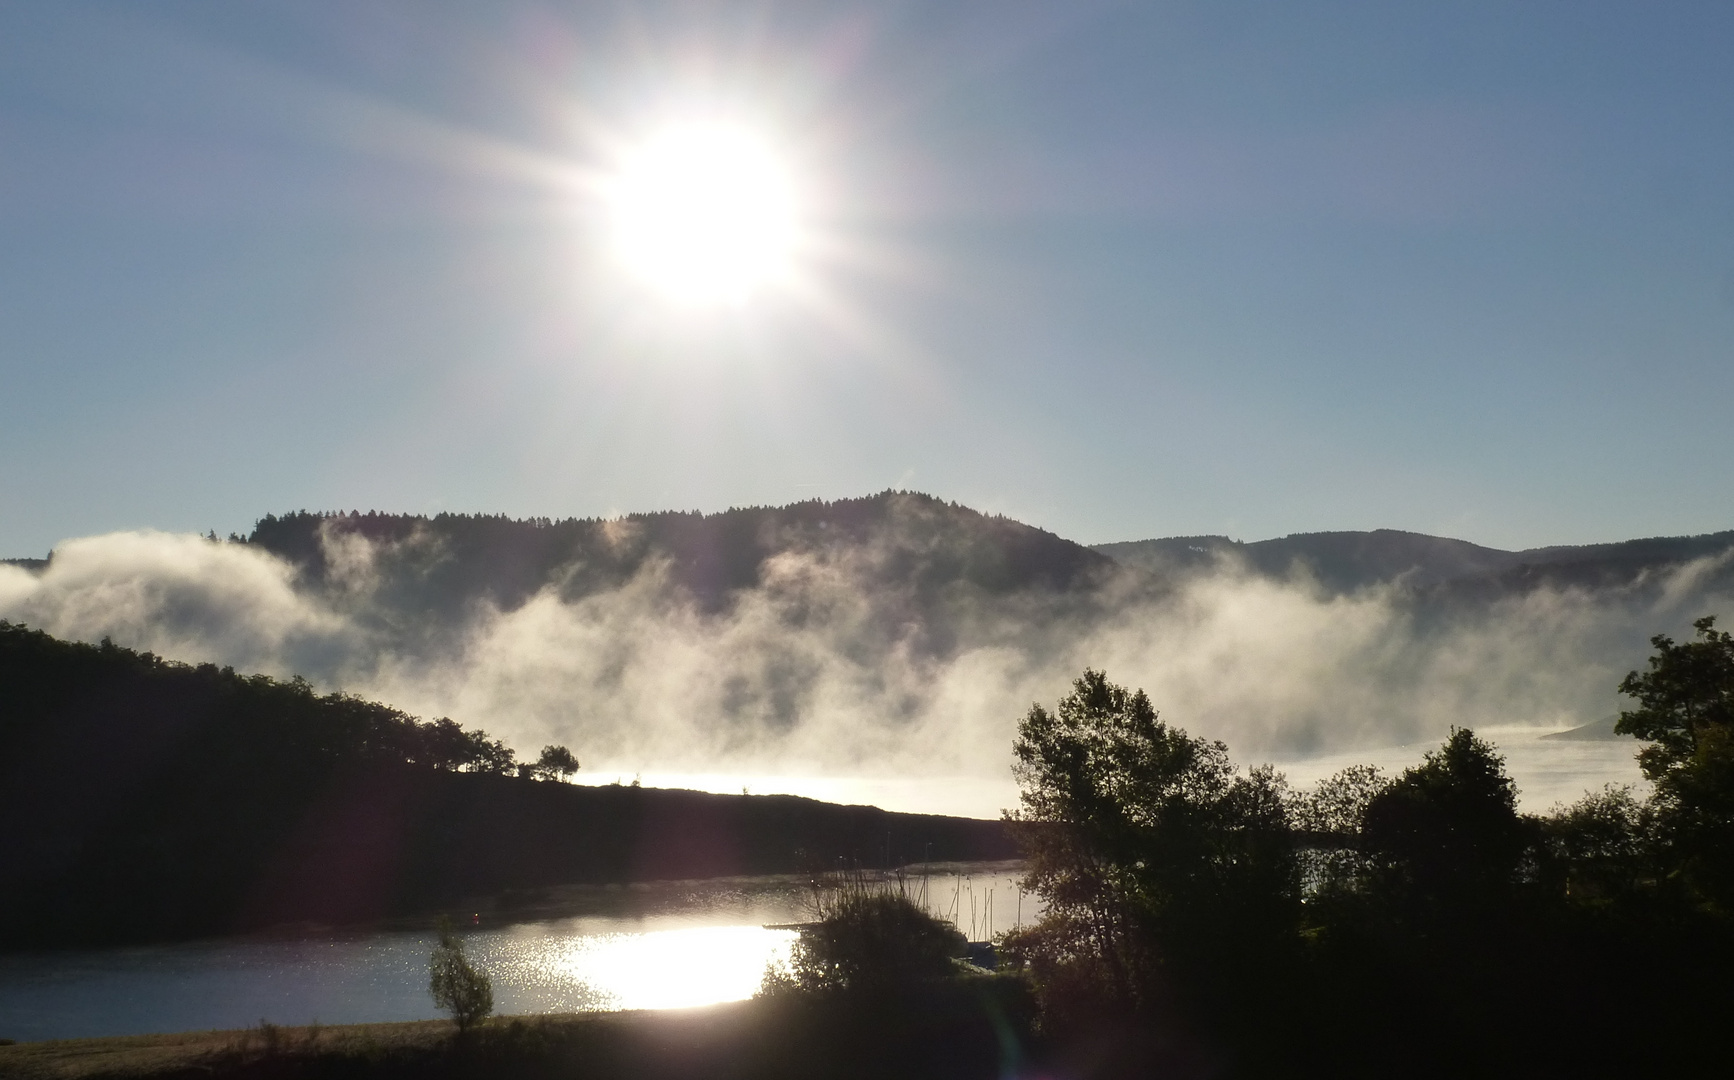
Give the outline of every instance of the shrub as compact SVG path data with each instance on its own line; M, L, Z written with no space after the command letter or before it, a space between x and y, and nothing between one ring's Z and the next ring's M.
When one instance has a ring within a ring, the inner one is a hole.
M461 940L455 935L450 919L442 916L439 925L440 940L430 959L430 994L438 1007L451 1013L460 1030L466 1030L493 1012L491 981L487 975L470 964L464 954Z
M949 923L928 913L908 896L901 882L873 882L856 875L821 892L816 901L818 920L802 929L787 970L774 968L767 972L762 993L767 996L793 992L808 993L841 992L882 994L944 979L956 971L955 958L964 955L966 937Z

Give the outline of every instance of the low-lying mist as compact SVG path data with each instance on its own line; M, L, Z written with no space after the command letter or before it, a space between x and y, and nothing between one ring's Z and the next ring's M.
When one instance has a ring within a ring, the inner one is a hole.
M886 553L873 543L785 550L763 563L756 586L731 593L726 604L702 604L678 583L667 560L650 559L622 583L573 598L552 582L509 609L480 598L437 626L388 602L376 564L383 546L357 536L325 536L332 570L318 589L301 580L297 568L256 545L153 532L126 532L66 541L41 572L0 564L0 617L87 642L105 638L172 658L291 676L485 729L530 755L547 742L570 745L591 774L1006 778L1014 727L1032 701L1052 702L1085 665L1104 669L1115 682L1145 687L1167 721L1227 743L1240 762L1332 757L1441 740L1451 726L1536 729L1572 727L1618 710L1617 681L1646 658L1652 633L1688 634L1691 618L1728 609L1723 554L1605 587L1541 587L1464 602L1425 604L1392 583L1334 595L1300 572L1278 580L1223 561L1213 570L1162 580L1130 568L1104 575L1087 590L986 591L955 583L929 594L886 577Z

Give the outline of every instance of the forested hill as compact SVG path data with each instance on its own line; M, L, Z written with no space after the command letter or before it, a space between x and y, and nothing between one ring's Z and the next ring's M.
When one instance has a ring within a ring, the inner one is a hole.
M1328 590L1344 593L1389 582L1443 598L1520 592L1540 586L1594 588L1626 585L1649 573L1734 550L1734 531L1509 551L1455 539L1390 529L1304 533L1250 543L1207 534L1084 546L1027 524L914 492L888 491L863 498L732 509L718 513L664 511L604 519L513 519L501 514L400 514L375 511L299 511L262 517L243 541L294 565L301 588L330 593L363 593L374 610L455 620L478 599L510 611L547 588L567 602L619 588L651 568L709 611L726 607L732 597L762 586L780 559L799 558L836 569L856 587L871 591L892 590L926 608L962 591L986 598L1022 593L1083 596L1122 568L1168 582L1234 565L1256 574L1285 578L1302 569ZM18 558L3 562L40 573L50 560Z
M708 609L722 607L732 595L761 586L775 559L795 555L846 568L850 580L867 589L891 588L928 603L962 587L989 596L1025 592L1086 594L1120 566L1171 580L1219 568L1225 561L1266 576L1285 577L1302 568L1328 590L1343 592L1393 582L1442 598L1521 592L1539 586L1595 588L1626 585L1650 573L1734 549L1734 532L1509 551L1453 539L1390 529L1309 533L1247 543L1220 536L1175 537L1084 546L1008 518L987 515L919 493L888 491L866 498L727 510L721 513L658 512L607 519L512 519L499 515L298 512L262 518L246 540L297 565L307 587L345 587L361 569L370 576L372 598L394 609L454 613L467 603L484 598L508 610L549 586L566 601L619 587L653 564ZM358 551L365 560L344 561Z
M1114 566L1111 559L1043 530L916 493L888 491L866 498L727 510L721 513L667 512L628 515L617 519L515 520L503 516L444 514L431 517L377 513L297 513L262 518L246 540L299 566L309 585L338 584L354 569L342 562L347 538L366 540L368 566L385 594L401 605L443 608L483 597L509 609L549 585L567 600L620 586L652 564L662 564L675 582L708 607L721 606L731 593L760 586L772 559L796 553L823 561L847 561L850 577L864 585L888 584L931 595L959 585L995 594L1024 590L1071 590Z
M609 882L792 871L842 858L874 864L920 858L1001 858L1012 853L1001 824L831 805L805 799L579 786L521 776L505 746L446 720L425 723L388 706L209 665L187 666L115 646L78 644L0 621L0 947L17 948L209 935L288 922L360 922L423 911L457 899L566 882Z
M1721 555L1734 548L1734 531L1683 537L1653 538L1584 546L1556 546L1510 552L1464 541L1395 530L1308 533L1248 543L1214 535L1157 539L1096 545L1091 549L1127 565L1162 574L1212 572L1227 562L1267 576L1285 577L1302 568L1328 589L1343 592L1396 581L1424 593L1445 596L1523 591L1540 585L1593 587L1624 586L1651 572L1680 566L1697 559Z

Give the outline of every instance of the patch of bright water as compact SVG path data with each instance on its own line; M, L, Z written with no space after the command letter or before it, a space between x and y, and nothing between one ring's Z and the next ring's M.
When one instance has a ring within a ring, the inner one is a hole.
M428 960L436 938L428 931L387 931L293 939L208 941L139 948L0 956L0 1037L30 1040L248 1027L263 1019L282 1025L420 1020L439 1017L427 992ZM466 954L491 977L499 1014L686 1007L747 998L757 989L768 964L786 958L796 932L773 928L813 917L811 883L797 877L766 877L628 887L552 890L551 904L583 912L504 925L490 922L463 931ZM1035 900L1018 889L1014 864L961 864L905 879L908 893L979 940L1037 916Z
M689 1007L747 998L757 989L768 964L787 958L788 948L797 936L794 931L753 926L722 926L570 936L550 935L533 925L475 948L474 959L499 986L497 1009L510 1014L581 1011L600 1009L656 1009Z

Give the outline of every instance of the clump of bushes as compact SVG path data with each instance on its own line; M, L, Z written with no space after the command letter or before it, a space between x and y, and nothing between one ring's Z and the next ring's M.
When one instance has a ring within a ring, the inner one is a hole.
M819 888L815 901L817 919L801 929L787 966L773 965L766 973L761 996L840 993L880 996L937 982L956 974L967 943L964 935L949 923L932 915L910 897L904 880L873 881L858 873Z

